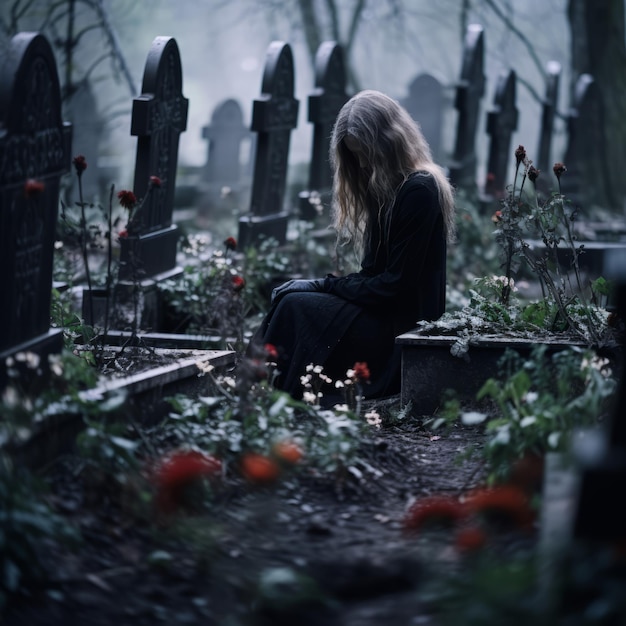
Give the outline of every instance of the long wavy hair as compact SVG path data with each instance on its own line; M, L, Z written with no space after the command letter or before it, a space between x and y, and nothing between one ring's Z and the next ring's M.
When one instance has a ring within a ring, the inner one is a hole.
M443 217L446 240L453 242L455 238L455 210L453 189L442 168L433 161L431 150L418 125L398 102L378 91L366 90L355 94L340 110L332 132L329 156L333 171L333 224L340 243L353 243L357 251L361 252L368 229L375 219L381 224L388 222L393 202L400 187L413 172L420 171L430 173L436 182Z

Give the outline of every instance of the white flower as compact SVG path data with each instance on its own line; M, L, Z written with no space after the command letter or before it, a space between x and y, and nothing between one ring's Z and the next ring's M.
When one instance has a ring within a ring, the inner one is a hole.
M534 424L536 422L536 418L533 414L533 416L527 416L523 418L520 422L520 426L523 428L530 425Z
M348 369L346 372L346 378L349 379L353 379L355 375L355 373L354 369Z
M311 363L306 366L306 370L304 371L311 372L312 372L314 368L314 365Z
M529 404L533 403L537 400L539 396L537 392L528 391L523 397L523 401L524 401Z
M349 412L349 408L347 404L338 404L333 407L336 412L342 412L344 413Z
M313 405L315 405L317 398L316 394L312 392L306 391L304 392L303 393L303 401L308 404Z
M461 420L464 425L473 425L481 423L486 419L487 415L482 413L473 411L463 412L461 415Z
M19 395L16 389L12 386L8 386L4 391L2 397L2 401L4 405L8 408L16 407L19 403Z
M313 372L317 374L321 374L322 370L323 372L323 367L320 365L318 365L313 367Z
M344 387L344 383L341 381L337 380L335 383L335 388L342 388Z
M236 382L234 378L230 377L225 377L222 379L223 385L224 383L227 387L234 388L235 388L236 384Z
M300 377L300 381L302 386L306 387L310 386L311 376L307 374Z
M380 415L374 410L372 410L364 415L366 421L369 425L373 426L378 429L380 429L382 422Z
M205 361L200 360L195 363L198 368L203 374L208 373L209 373L215 369L213 365L206 361Z

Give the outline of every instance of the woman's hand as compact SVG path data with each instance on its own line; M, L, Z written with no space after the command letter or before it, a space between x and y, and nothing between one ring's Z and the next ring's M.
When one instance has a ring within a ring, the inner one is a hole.
M323 281L322 279L294 279L284 283L272 291L271 300L272 304L280 298L288 293L295 292L303 292L322 291Z

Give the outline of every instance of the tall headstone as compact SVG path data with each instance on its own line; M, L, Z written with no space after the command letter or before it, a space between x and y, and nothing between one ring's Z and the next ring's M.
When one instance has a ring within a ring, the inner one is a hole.
M434 76L427 73L421 73L410 83L408 97L401 103L419 125L430 147L434 160L438 162L442 161L442 137L444 102L443 84Z
M568 136L566 149L563 161L567 168L567 173L561 177L561 190L573 203L583 208L594 205L606 206L606 191L610 186L604 160L606 154L603 128L601 95L597 83L590 74L582 74L576 81L573 104L567 116L567 130Z
M551 151L552 141L554 134L554 123L558 106L559 87L561 72L561 65L555 61L550 61L546 67L546 83L545 96L542 105L542 115L537 155L536 167L543 172L548 172L553 165L551 158Z
M254 169L249 214L241 217L239 221L239 241L243 248L256 243L262 238L272 238L283 244L286 240L286 236L289 213L284 207L289 151L292 130L297 126L299 102L294 96L294 68L292 51L289 44L279 41L273 41L267 51L260 98L254 101L251 128L257 135Z
M155 38L149 51L144 71L141 95L133 100L131 134L138 137L133 190L137 198L145 201L137 217L136 232L121 240L119 277L121 281L134 280L139 276L142 280L160 280L176 274L182 271L176 265L177 246L179 237L179 229L172 221L180 134L186 130L188 110L188 100L182 95L182 71L179 50L175 38L160 36ZM151 188L148 195L151 176L157 176L161 182L160 186Z
M487 116L486 131L490 137L487 170L487 175L484 187L484 200L497 199L503 197L509 177L509 164L511 160L511 144L512 136L518 125L518 110L516 106L516 73L511 69L509 72L500 74L496 87L493 108L489 111Z
M202 137L208 141L208 148L206 165L203 169L201 185L203 193L202 209L209 213L216 208L220 208L225 191L230 195L238 195L241 189L246 183L244 173L250 158L250 153L252 134L248 126L244 124L243 113L240 104L233 98L222 101L215 109L212 115L210 124L202 128Z
M0 265L3 274L0 314L0 370L4 367L6 358L21 351L32 351L42 356L62 350L62 331L49 329L55 232L58 209L60 178L71 170L71 125L62 121L61 96L57 69L52 49L47 39L42 34L27 32L13 36L8 53L0 64Z
M485 92L484 57L484 35L483 26L476 24L472 24L468 26L465 38L461 74L456 90L455 105L458 115L454 154L449 169L450 180L455 186L470 188L476 188L476 164L477 160L475 142L479 119L481 101Z
M317 50L315 62L315 87L308 99L308 121L313 124L313 132L312 153L309 168L309 189L300 194L300 214L303 219L314 219L318 213L317 202L322 210L329 207L332 190L332 179L333 175L329 159L330 140L334 123L341 108L349 98L346 92L346 76L343 47L334 41L326 41L321 44Z

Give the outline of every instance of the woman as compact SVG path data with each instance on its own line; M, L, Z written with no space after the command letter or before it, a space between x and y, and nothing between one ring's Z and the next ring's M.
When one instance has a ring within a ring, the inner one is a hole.
M367 399L399 393L400 387L400 349L395 344L396 336L415 327L418 320L435 320L444 312L446 281L446 244L453 240L455 231L453 191L442 169L433 162L430 149L418 126L396 101L377 91L367 90L352 97L340 110L332 133L330 158L333 169L333 222L340 243L352 243L361 257L361 271L344 276L329 275L322 279L288 281L274 290L270 310L253 338L252 345L273 345L278 353L276 386L299 398L302 394L301 378L308 364L323 366L325 373L334 380L344 380L347 370L357 362L366 362L370 372L370 380L363 393Z

